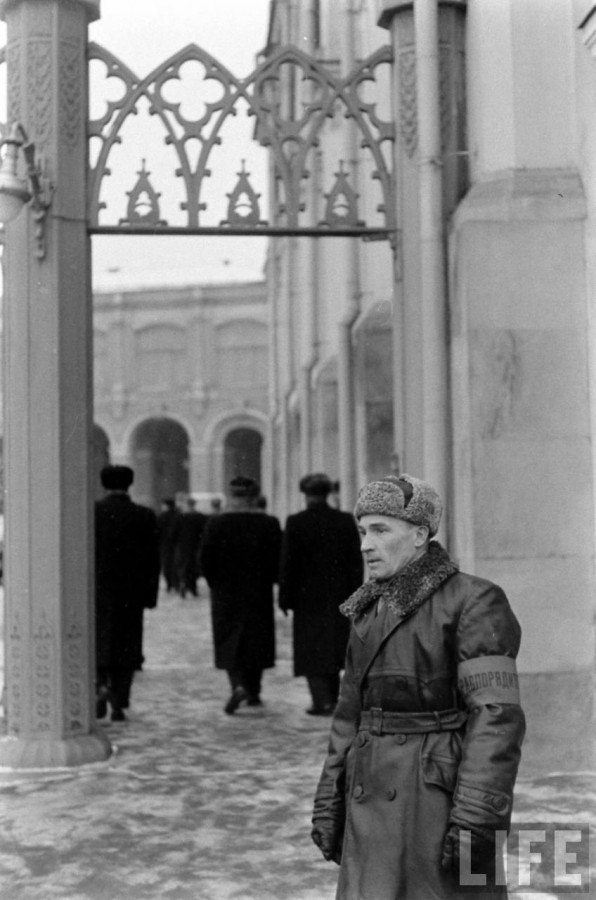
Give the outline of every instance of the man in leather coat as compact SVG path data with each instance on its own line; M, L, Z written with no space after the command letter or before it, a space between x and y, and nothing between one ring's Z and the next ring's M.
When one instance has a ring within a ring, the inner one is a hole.
M312 836L325 858L341 865L336 900L449 900L470 897L470 882L483 885L476 891L484 898L505 898L506 890L498 863L499 845L508 828L525 722L520 705L515 659L520 645L520 627L501 588L488 581L462 572L438 542L429 540L436 534L442 511L441 499L430 485L406 474L371 483L359 492L355 511L370 579L341 606L352 625L339 701L332 721L329 749L315 798Z

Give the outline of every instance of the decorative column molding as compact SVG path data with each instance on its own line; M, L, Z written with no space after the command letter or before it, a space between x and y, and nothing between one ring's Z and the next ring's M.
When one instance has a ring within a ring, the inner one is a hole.
M35 217L29 207L7 228L3 342L6 512L5 584L6 604L6 676L7 736L0 740L0 765L16 768L70 766L107 759L111 749L107 738L94 729L94 651L91 478L92 372L92 331L89 240L86 223L87 26L90 19L99 16L99 0L3 0L0 13L7 21L9 120L21 122L34 142L56 191L46 221L46 255L41 260L35 253Z
M395 452L401 469L435 480L440 491L449 487L449 423L448 366L438 363L438 350L444 364L448 345L446 322L446 268L444 258L446 239L445 223L467 187L465 116L464 0L431 0L423 0L423 4L385 0L377 23L390 30L394 57L392 110L397 129L394 166L396 215L402 237L401 265L396 267L394 283L394 396ZM431 13L436 21L431 47L420 47L420 14ZM433 286L429 285L431 249ZM432 89L432 113L428 101ZM432 50L432 72L428 61ZM438 328L438 314L444 326ZM424 60L424 72L418 71ZM424 295L428 302L420 303Z

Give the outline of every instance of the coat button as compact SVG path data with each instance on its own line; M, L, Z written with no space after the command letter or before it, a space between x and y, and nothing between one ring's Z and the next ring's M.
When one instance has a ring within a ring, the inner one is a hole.
M495 809L499 811L505 809L508 805L508 800L504 797L494 797L492 800L492 804Z
M395 738L396 743L401 745L405 744L407 740L407 736L404 734L397 734Z
M363 747L367 743L368 737L366 734L362 733L361 732L358 736L357 740L357 744L359 747Z
M397 794L397 792L395 788L391 788L391 789L387 791L387 799L388 801L392 801L396 798Z
M353 793L353 797L356 799L360 798L363 794L364 793L364 789L362 785L357 785L354 789Z

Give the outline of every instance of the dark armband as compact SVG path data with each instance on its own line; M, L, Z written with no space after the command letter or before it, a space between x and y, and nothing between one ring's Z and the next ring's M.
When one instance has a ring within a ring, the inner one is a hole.
M495 703L520 704L519 683L515 659L504 656L483 656L463 661L458 666L458 689L467 704L474 706L480 706Z

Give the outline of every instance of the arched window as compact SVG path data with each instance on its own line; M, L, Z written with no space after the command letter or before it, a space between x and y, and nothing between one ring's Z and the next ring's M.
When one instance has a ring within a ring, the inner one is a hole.
M161 501L166 497L174 497L177 492L189 492L189 439L186 430L174 420L163 417L148 419L136 428L131 441L131 452L132 464L135 471L135 479L132 490L137 501L158 510Z
M261 484L261 475L262 471L261 458L262 445L263 441L261 434L253 428L241 427L230 431L224 441L224 483L227 487L231 479L239 475L253 478Z

